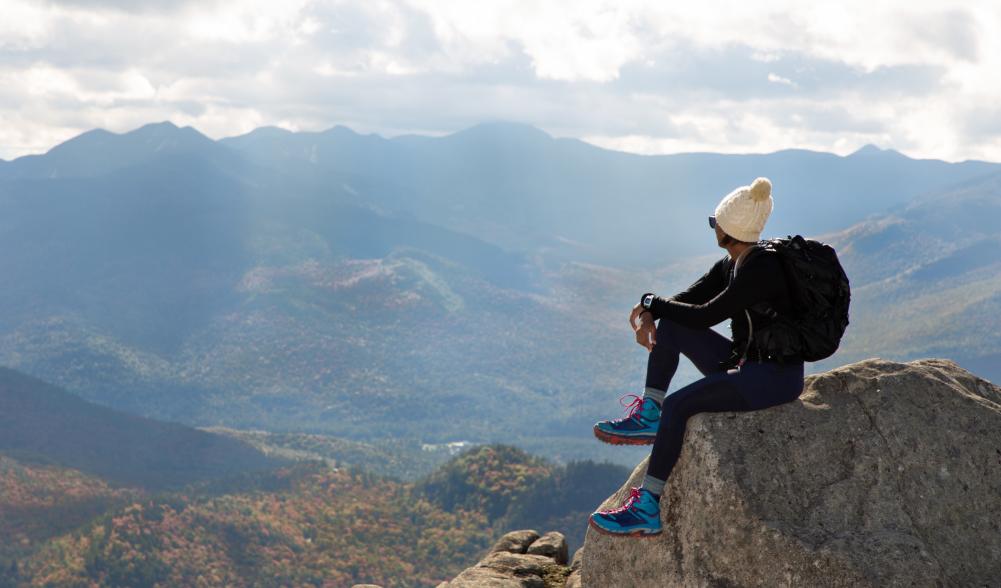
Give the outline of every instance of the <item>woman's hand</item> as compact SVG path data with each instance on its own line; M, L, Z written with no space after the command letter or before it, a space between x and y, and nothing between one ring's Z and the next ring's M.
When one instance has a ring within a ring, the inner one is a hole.
M651 351L656 343L656 325L654 321L653 316L648 310L637 304L633 309L630 315L630 323L634 330L637 342ZM639 324L635 323L638 318Z
M640 313L646 310L639 302L632 309L629 318L630 325L635 332L638 327L636 320L639 316Z

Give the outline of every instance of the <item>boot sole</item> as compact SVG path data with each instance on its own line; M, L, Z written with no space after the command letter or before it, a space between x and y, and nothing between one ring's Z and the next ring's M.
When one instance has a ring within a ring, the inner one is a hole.
M621 537L646 538L654 538L662 534L662 531L653 532L653 533L637 531L626 533L620 533L609 531L599 526L589 517L589 526L601 534L610 536Z
M604 442L615 445L652 445L654 442L654 438L650 437L625 437L612 435L596 427L593 430L596 438Z

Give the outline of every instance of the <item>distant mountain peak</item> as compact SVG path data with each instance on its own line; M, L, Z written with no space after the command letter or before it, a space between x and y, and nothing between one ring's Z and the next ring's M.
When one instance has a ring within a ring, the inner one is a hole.
M552 136L541 129L526 123L502 120L494 120L480 123L452 134L451 137L470 136L500 137L509 138L520 138L534 140L551 140Z
M849 155L849 157L853 156L864 155L870 155L879 154L887 152L892 151L891 149L883 149L871 143L866 144Z
M269 137L283 137L295 134L293 131L277 126L270 125L256 128L242 136Z
M335 136L359 136L361 135L349 127L342 125L338 124L324 131L323 130L323 134Z
M52 148L43 155L30 155L19 158L9 166L2 166L16 177L38 177L57 178L96 176L155 158L165 153L196 153L198 157L217 156L226 149L191 126L179 127L170 120L147 124L125 132L118 133L99 128L86 131Z
M913 160L912 158L892 148L881 148L871 143L868 143L847 156L849 158L859 158L863 159L872 158L888 159L907 160Z
M136 136L150 138L169 138L176 137L204 139L206 141L212 142L212 140L193 127L189 126L179 127L169 120L156 123L150 123L122 134L128 136Z
M168 120L158 122L148 123L136 130L150 129L151 130L176 130L180 128L172 122Z

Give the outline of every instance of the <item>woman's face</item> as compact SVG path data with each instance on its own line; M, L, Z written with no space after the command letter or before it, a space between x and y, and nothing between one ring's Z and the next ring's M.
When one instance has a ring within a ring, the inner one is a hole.
M723 241L726 236L727 235L723 232L718 223L714 226L714 229L716 236L718 246L725 248Z

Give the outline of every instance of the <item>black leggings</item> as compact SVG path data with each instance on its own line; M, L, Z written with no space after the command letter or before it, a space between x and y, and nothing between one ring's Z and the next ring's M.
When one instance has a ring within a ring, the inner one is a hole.
M662 407L662 415L646 474L662 480L667 480L680 454L688 418L701 412L752 411L792 401L799 397L804 385L804 366L802 362L781 364L770 361L748 361L739 370L721 371L718 364L730 356L731 340L710 329L691 329L662 317L657 327L657 342L648 359L647 386L666 391L683 353L706 376L683 387L665 397Z

